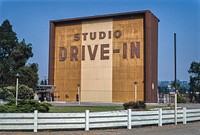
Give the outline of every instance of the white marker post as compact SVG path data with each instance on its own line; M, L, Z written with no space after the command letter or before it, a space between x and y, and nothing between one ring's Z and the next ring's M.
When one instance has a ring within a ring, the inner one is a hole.
M138 82L136 80L134 83L135 89L134 96L135 98L134 100L136 103L137 99L137 86Z
M78 99L79 105L80 107L80 84L77 84L78 95Z
M18 81L19 73L17 73L16 76L17 77L16 82L16 105L17 107L18 94Z

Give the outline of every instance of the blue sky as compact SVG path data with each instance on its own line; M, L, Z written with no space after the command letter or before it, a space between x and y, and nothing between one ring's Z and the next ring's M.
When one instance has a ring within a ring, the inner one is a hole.
M159 26L159 33L158 72L158 80L174 80L174 64L173 36L176 31L177 35L177 78L180 80L189 80L189 75L187 71L189 69L191 61L200 61L200 0L0 0L0 25L7 18L13 26L13 30L17 33L17 36L20 42L24 38L26 42L32 44L34 56L29 61L29 63L35 62L39 64L39 75L40 79L44 79L44 76L48 76L48 61L49 39L49 21L51 20L71 18L115 13L124 12L144 10L149 10L160 19Z

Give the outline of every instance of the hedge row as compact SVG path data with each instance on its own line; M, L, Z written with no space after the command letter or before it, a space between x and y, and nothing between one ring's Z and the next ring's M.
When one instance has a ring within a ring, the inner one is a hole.
M38 110L38 112L47 112L49 111L49 107L52 105L48 103L39 103L38 101L32 100L19 100L17 105L15 105L15 100L9 100L7 104L3 105L0 105L0 113L27 113L34 112L34 110Z
M145 109L146 107L146 105L144 101L139 101L135 102L133 101L129 101L131 102L124 103L123 106L125 110L130 109Z

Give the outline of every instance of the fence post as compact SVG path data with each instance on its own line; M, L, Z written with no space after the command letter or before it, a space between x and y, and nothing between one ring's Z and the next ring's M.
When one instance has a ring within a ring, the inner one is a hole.
M187 122L186 107L183 107L183 124L186 124Z
M85 110L85 131L89 131L89 110Z
M158 122L159 120L158 126L162 126L162 108L159 108L158 111L159 116L158 119L159 119Z
M37 123L38 119L37 121L38 117L38 110L35 110L34 113L34 132L37 132L38 121Z
M131 129L131 109L128 109L127 112L127 129Z

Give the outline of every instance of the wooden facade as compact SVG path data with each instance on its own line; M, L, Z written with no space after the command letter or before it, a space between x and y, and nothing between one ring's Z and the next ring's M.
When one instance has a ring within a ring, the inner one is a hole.
M81 102L121 102L136 101L157 102L157 93L158 51L158 24L159 20L149 11L144 11L132 12L97 16L50 21L50 37L49 60L49 84L56 86L54 94L55 100L68 102L72 101L76 101L76 96L78 93L77 84L80 84L80 96ZM136 86L133 82L137 82Z

